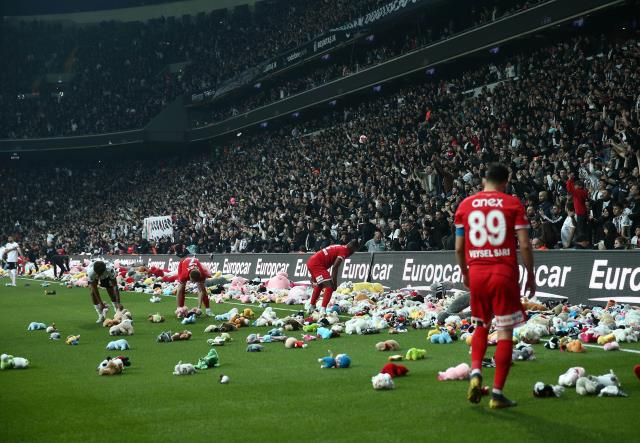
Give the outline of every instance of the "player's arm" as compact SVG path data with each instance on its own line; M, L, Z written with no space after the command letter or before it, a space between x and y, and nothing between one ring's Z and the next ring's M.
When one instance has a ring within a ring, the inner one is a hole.
M340 266L341 266L344 260L341 256L337 257L332 266L331 278L333 287L335 290L337 287L337 280Z
M517 234L520 251L525 268L527 272L527 280L525 286L525 290L529 289L529 297L533 297L535 294L536 288L534 268L534 262L531 244L529 238L528 229L517 229Z
M466 260L465 245L464 228L460 227L456 227L455 251L457 262L461 270L464 285L468 288L468 268Z

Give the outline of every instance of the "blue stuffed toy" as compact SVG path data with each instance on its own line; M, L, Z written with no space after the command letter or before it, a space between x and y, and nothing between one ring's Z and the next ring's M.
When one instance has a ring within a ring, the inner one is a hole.
M46 329L46 325L43 323L35 322L31 322L28 326L27 330L30 331L38 330L42 330Z
M124 339L120 339L115 341L109 342L107 346L106 347L107 350L126 350L130 349L128 342Z
M195 324L196 322L196 315L194 312L190 312L187 317L183 318L184 319L180 322L185 325L188 324Z
M319 327L316 332L318 336L319 336L323 339L327 339L331 338L332 334L332 332L330 329L323 327Z
M349 368L351 363L351 358L346 354L338 354L335 358L330 350L330 355L317 360L321 363L321 368Z
M264 347L262 345L258 344L249 344L246 350L248 352L259 352L263 351Z
M442 333L432 335L431 338L431 343L438 344L445 344L452 343L453 341L450 335L447 331L440 332Z

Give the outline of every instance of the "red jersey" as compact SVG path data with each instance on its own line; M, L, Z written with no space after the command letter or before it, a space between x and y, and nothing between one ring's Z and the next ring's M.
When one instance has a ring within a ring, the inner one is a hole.
M350 251L346 246L338 245L331 245L317 252L309 258L308 262L317 266L321 266L325 269L329 269L333 265L335 261L338 257L342 257L344 259L350 255Z
M455 222L456 230L464 229L466 261L471 271L476 266L492 266L491 272L518 276L516 245L516 230L530 228L522 203L515 197L496 191L483 191L467 198L459 205L455 215Z
M189 273L194 269L198 269L202 277L200 281L203 281L211 275L206 268L202 265L198 259L193 257L183 259L179 264L178 269L178 281L182 283L186 282L190 280Z

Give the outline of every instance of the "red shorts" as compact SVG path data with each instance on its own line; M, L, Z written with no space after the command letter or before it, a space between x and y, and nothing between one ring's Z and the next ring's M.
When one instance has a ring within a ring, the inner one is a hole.
M525 323L526 315L520 300L520 291L516 277L493 273L488 269L470 270L469 278L471 297L471 318L474 323L482 322L487 328L494 317L496 330L512 329Z
M326 281L331 281L331 277L327 269L325 269L322 265L312 262L314 261L308 261L307 266L308 270L311 275L311 282L316 282L314 283L320 284Z

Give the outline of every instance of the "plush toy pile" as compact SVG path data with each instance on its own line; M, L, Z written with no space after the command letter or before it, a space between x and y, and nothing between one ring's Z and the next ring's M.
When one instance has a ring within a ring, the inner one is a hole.
M19 357L14 357L13 355L3 354L0 357L0 370L13 369L23 369L28 368L29 364L29 360L25 358Z

